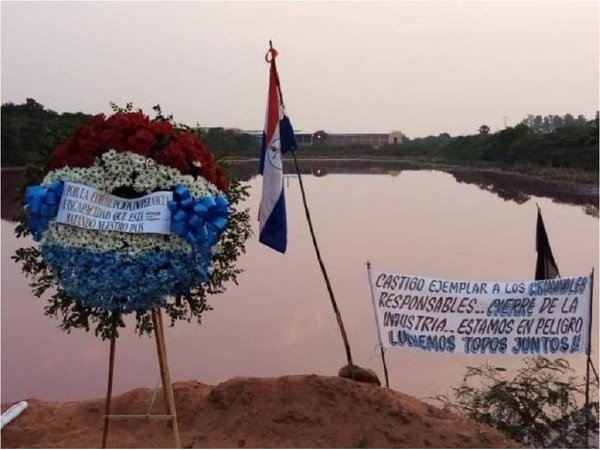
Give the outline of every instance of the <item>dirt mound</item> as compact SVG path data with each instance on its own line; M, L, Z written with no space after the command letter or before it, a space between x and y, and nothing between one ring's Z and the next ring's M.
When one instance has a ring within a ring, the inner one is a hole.
M496 431L439 409L399 392L342 378L311 375L299 375L276 378L236 378L214 387L194 381L174 384L174 389L182 446L217 448L245 447L346 448L364 447L445 448L516 448L517 444ZM102 433L104 402L100 399L91 401L58 403L30 400L28 409L2 431L2 447L100 447ZM172 447L172 431L166 423L154 420L127 420L110 423L109 447L140 448ZM151 396L150 389L136 389L113 399L112 414L143 414L147 412ZM159 394L152 412L162 413L162 398Z

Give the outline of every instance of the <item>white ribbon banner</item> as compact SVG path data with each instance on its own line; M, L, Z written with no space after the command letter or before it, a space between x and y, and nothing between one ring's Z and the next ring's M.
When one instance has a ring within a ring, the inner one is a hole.
M454 281L393 273L373 271L371 280L373 298L380 341L384 347L399 347L419 349L439 353L523 355L565 355L585 351L587 340L591 280L589 276L526 282L500 282Z
M133 233L147 233L170 234L171 213L168 207L168 201L172 200L174 194L169 191L160 191L141 197L133 199L121 198L101 191L95 188L75 183L65 182L56 219L57 222L82 228L104 231L115 231Z

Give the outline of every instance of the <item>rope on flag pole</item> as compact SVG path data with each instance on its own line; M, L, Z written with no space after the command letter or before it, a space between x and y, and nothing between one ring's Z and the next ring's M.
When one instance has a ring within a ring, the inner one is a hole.
M385 358L385 351L381 340L381 336L379 324L376 307L372 281L371 271L371 267L370 261L366 262L371 296L373 305L378 337L384 371L385 379L386 383L386 387L389 388L389 384L388 371Z
M596 379L596 382L600 382L600 378L596 369L591 360L590 361L590 365Z
M589 389L590 385L590 366L592 365L591 354L592 331L593 311L593 295L594 273L594 268L592 268L590 275L590 285L589 308L589 317L587 335L587 344L586 353L587 357L586 364L586 376L585 399L585 405L588 410L590 409ZM586 420L586 438L589 442L589 424Z
M326 269L321 256L307 203L306 196L300 171L293 147L291 152L299 182L305 213L317 258L330 298L331 302L344 343L349 370L352 377L354 365L352 359L351 350L348 338L343 322ZM273 47L271 39L269 42L269 50L265 56L265 60L272 65L275 75L281 108L285 111L283 97L275 60L278 53Z

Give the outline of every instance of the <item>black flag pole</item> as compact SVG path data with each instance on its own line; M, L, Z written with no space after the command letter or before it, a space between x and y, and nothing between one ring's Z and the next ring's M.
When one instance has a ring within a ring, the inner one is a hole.
M294 163L296 172L299 182L304 209L317 259L327 288L331 302L343 340L349 369L351 377L353 373L353 364L350 345L346 331L343 322L333 291L326 269L321 256L313 226L300 171L293 145L290 149ZM271 60L269 61L272 65L274 70L281 108L285 109L280 81L277 70L275 59L276 53L271 55ZM271 52L276 52L270 39L269 44Z
M556 278L560 278L560 273L552 252L542 216L540 206L536 202L537 210L536 239L537 262L536 263L535 279L539 280ZM591 357L591 341L593 314L593 298L594 268L592 268L590 275L589 315L587 334L586 357L585 394L585 405L586 409L590 409L590 370L593 370L596 380L598 381L598 374L593 364ZM589 424L586 423L586 430L589 430Z

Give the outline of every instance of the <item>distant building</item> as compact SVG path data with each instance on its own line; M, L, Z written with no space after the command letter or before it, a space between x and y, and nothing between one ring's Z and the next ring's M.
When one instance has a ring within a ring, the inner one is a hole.
M389 143L389 135L380 133L333 133L322 136L324 139L320 140L320 143L330 145L362 145L376 147Z
M406 137L401 131L397 130L387 133L328 133L322 130L313 133L309 133L301 131L296 131L295 135L298 146L308 146L324 144L336 146L339 145L361 145L375 147L390 144L401 144ZM261 142L263 130L250 130L245 132L253 136Z
M309 146L313 145L313 136L315 136L311 133L299 132L294 132L295 136L298 146Z
M388 142L388 144L401 144L404 139L405 141L406 137L400 130L396 130L391 132L390 131Z
M300 131L296 131L294 133L298 146L309 146L313 144L313 134ZM262 142L263 130L247 130L243 132L253 137L261 144Z

